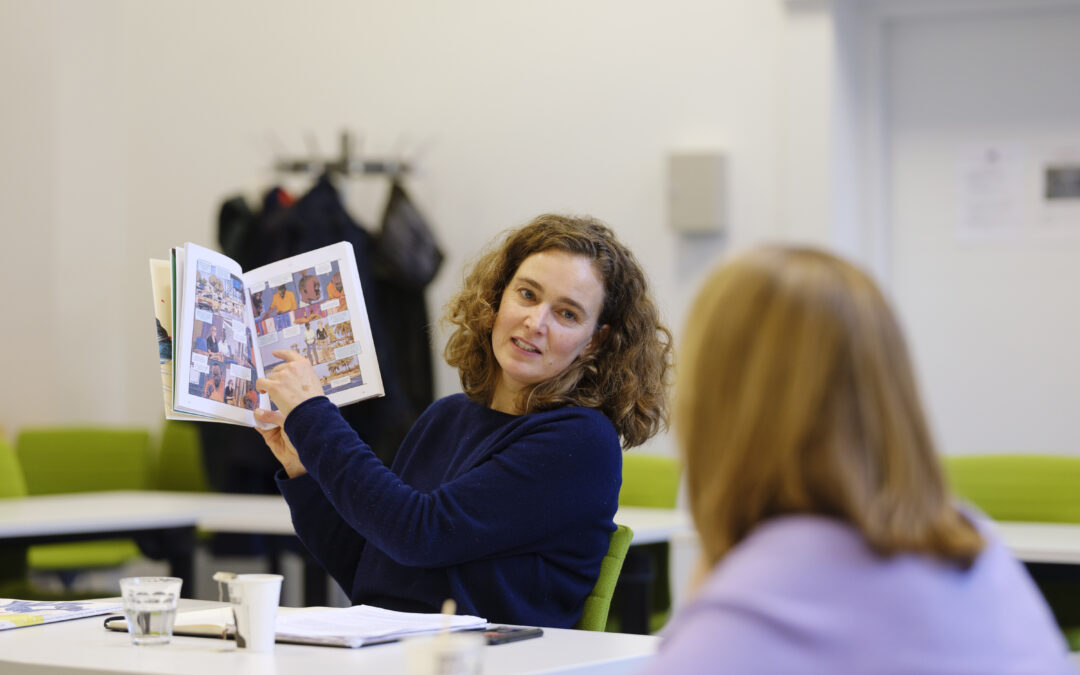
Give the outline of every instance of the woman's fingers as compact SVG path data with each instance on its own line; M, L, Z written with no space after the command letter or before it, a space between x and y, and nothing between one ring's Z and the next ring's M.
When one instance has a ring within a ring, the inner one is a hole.
M283 425L285 416L278 410L257 409L254 414L256 419L260 422L274 425L279 427Z
M308 360L304 356L292 350L286 349L284 350L274 350L271 354L287 362L293 362L299 360Z

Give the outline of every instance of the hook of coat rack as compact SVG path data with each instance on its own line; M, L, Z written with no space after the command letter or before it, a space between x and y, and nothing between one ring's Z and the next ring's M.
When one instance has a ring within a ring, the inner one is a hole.
M382 159L367 159L354 157L354 140L349 131L342 131L340 138L339 156L335 159L330 160L320 157L313 138L309 137L309 145L315 148L311 157L304 158L278 159L274 165L275 170L285 173L319 173L327 171L341 175L378 174L395 176L407 173L411 170L410 164L402 160Z

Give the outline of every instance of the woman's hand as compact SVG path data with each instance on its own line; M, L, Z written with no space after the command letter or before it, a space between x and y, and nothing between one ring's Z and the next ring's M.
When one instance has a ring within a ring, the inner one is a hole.
M289 478L294 478L306 473L306 469L301 462L295 448L283 430L285 415L280 412L260 409L254 411L257 422L277 425L266 429L256 428L276 458L282 465Z
M285 362L275 367L267 377L256 380L256 389L261 393L266 393L285 417L299 404L309 399L323 395L322 384L311 363L303 356L291 350L275 350L272 354Z

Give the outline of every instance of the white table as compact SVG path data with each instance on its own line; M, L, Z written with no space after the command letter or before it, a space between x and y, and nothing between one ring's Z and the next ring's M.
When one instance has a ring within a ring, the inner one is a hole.
M46 495L0 500L0 538L106 532L125 530L194 526L207 531L258 534L295 535L287 505L280 495L264 495L151 491L104 491L96 492ZM633 545L668 541L673 537L693 534L693 526L688 514L682 510L624 507L615 514L615 522L629 526L634 532Z
M170 545L163 554L177 576L190 579L193 569L194 527L205 531L290 536L295 535L287 505L281 495L264 495L151 491L105 491L99 492L36 496L0 500L0 539L20 545L105 536L141 536L141 542L164 541ZM655 543L693 535L693 527L688 514L680 510L625 507L616 512L615 521L630 527L634 533L632 545ZM305 596L307 604L325 604L325 577L310 560L305 566ZM185 593L190 593L194 586L185 584Z
M1030 563L1080 564L1080 524L997 521L994 526L1008 547L1019 560Z
M278 644L271 654L249 654L236 649L235 643L204 638L175 637L170 645L133 647L127 634L104 630L102 616L85 619L0 631L0 673L98 674L143 673L215 675L345 673L405 673L405 646L399 643L352 649ZM485 648L484 675L520 673L564 673L610 675L636 672L658 648L658 637L545 628L541 638ZM221 604L184 600L180 610L203 609Z

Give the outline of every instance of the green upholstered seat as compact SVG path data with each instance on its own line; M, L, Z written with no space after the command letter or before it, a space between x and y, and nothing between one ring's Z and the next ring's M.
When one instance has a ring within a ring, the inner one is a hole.
M1080 523L1080 457L1052 455L1008 454L988 455L955 455L945 457L943 461L951 488L957 496L969 502L995 520L1043 522ZM1080 583L1064 580L1039 580L1039 585L1073 650L1080 650Z
M34 427L21 430L16 439L16 453L24 475L27 491L31 495L113 490L136 490L150 488L151 473L149 432L139 428L85 427ZM119 566L142 555L135 542L129 539L117 539L32 546L29 551L29 566L34 570L61 572L66 585L70 584L74 573L81 569Z
M617 529L612 533L608 551L602 560L600 573L592 591L586 598L581 616L575 627L580 630L603 631L606 626L611 602L623 563L633 535L629 527L617 524Z

